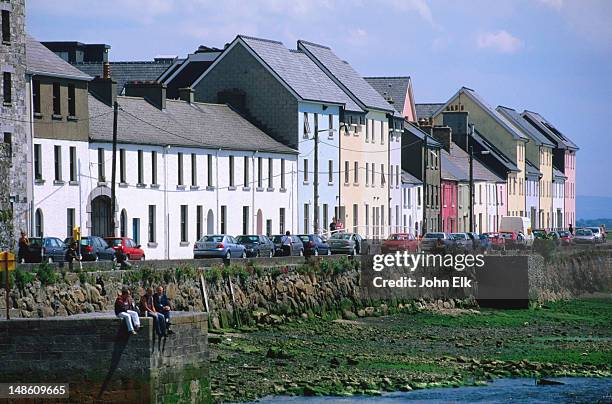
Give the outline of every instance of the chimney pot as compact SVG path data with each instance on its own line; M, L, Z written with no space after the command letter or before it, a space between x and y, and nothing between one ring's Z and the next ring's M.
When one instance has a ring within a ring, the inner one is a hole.
M110 63L108 62L104 62L103 65L103 78L105 79L109 79L111 78L111 74Z
M157 108L162 110L166 108L166 86L162 83L154 81L131 81L126 83L124 88L126 96L142 97Z

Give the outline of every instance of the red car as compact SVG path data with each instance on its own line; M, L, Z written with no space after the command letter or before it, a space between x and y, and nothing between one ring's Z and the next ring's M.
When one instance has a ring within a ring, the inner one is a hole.
M524 238L516 232L508 231L499 232L500 236L504 238L506 247L512 249L520 249L525 248L526 244Z
M141 245L137 245L131 238L125 237L109 237L105 239L109 246L116 250L121 249L127 256L129 260L145 260L145 254L143 249L142 251Z
M418 252L418 242L412 234L404 233L396 233L398 234L393 234L387 239L382 242L381 248L381 252L384 254L399 251Z
M562 245L572 245L573 243L573 238L572 234L568 231L558 231L560 243Z
M497 250L504 250L505 248L505 238L503 237L498 233L492 232L488 232L490 233L484 233L490 241L491 243L491 248Z

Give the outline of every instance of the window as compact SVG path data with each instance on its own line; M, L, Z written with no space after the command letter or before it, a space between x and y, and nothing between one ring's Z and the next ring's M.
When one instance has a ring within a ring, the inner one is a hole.
M324 230L328 230L328 224L329 220L328 215L328 204L323 204L323 228Z
M196 240L200 240L202 238L203 232L203 206L201 205L197 205L196 208Z
M384 164L381 164L381 186L384 186L386 182L385 179L385 171Z
M370 126L371 120L367 119L366 122L366 130L365 141L366 143L369 142L370 134Z
M268 188L272 189L274 185L273 182L273 160L274 159L270 158L268 160Z
M421 187L417 187L417 205L420 206L421 206Z
M279 208L279 234L284 234L285 232L285 208Z
M257 162L257 186L258 188L262 188L264 186L262 185L263 179L263 175L262 158L260 157L258 157Z
M246 155L244 158L244 176L243 180L244 184L243 185L244 187L248 187L250 186L249 165L249 159Z
M267 219L266 222L266 234L267 236L271 236L272 232L272 221L271 219Z
M76 116L76 107L75 92L75 88L74 84L69 84L68 87L68 115L73 117Z
M157 152L152 150L151 155L151 184L157 185Z
M188 206L186 205L181 205L180 210L180 232L181 242L187 242L188 238Z
M303 212L304 227L303 231L304 233L308 233L309 231L309 206L306 202L304 205Z
M380 143L382 146L385 142L384 124L384 122L383 121L379 121L380 125L380 131L381 139Z
M249 230L249 206L243 206L243 219L242 234L244 235L248 234Z
M40 86L40 81L38 80L33 80L32 85L33 108L33 110L34 114L40 114L41 112Z
M354 183L357 184L358 184L358 180L359 180L358 176L359 170L358 162L356 160L354 163Z
M389 173L390 179L390 187L393 187L394 185L394 166L392 165L390 165L390 175Z
M283 159L281 159L281 189L285 189L286 188L285 177L285 160Z
M191 184L193 187L197 187L197 157L195 153L191 153Z
M308 115L307 113L303 113L303 138L307 139L309 136L310 131L308 119Z
M75 226L75 209L73 208L67 208L67 237L72 237L73 235L73 230Z
M184 185L183 180L183 153L179 152L177 155L178 163L178 175L177 184L180 186Z
M308 159L304 159L303 162L304 169L303 170L303 180L306 184L309 180L308 171Z
M119 171L120 183L126 183L126 154L125 149L120 149L119 152ZM139 159L140 157L140 152L139 154Z
M334 116L332 115L328 115L328 127L329 129L328 134L328 138L333 138L334 134Z
M353 232L356 233L358 232L358 206L357 204L353 204Z
M369 235L369 204L365 204L365 233L366 239Z
M207 159L207 184L208 188L213 186L213 158L212 154L208 154Z
M12 101L12 82L11 73L9 72L4 72L3 75L3 99L4 103L11 103Z
M347 183L348 185L350 176L349 171L350 173L349 165L349 161L345 161L345 170L344 181L346 185Z
M2 22L2 42L5 43L9 43L11 40L10 19L10 12L7 10L2 10L1 14Z
M98 148L98 177L98 181L100 182L104 182L106 181L105 174L105 153L103 148Z
M35 236L37 237L41 237L43 236L44 228L44 220L42 211L39 207L35 213Z
M125 209L122 209L120 216L120 236L123 237L127 237L127 213Z
M396 165L396 171L395 169L396 177L396 187L399 187L401 183L400 178L400 166L398 165Z
M333 184L333 175L334 167L333 160L328 160L328 182L329 184Z
M227 227L227 206L223 205L221 207L221 215L220 226L221 226L220 230L222 234L226 234L227 230L226 225ZM208 225L212 228L212 223Z
M62 181L62 165L61 150L61 146L54 146L54 157L55 177L55 181Z
M138 175L137 182L139 184L144 184L144 161L143 150L138 150L137 157L138 155L137 162L138 165L137 170L137 177Z
M58 83L53 83L52 88L53 86L53 114L56 115L61 115L61 107L60 88L60 84Z
M156 241L156 206L154 205L149 205L148 208L148 242L151 243L155 243Z
M229 156L229 185L230 187L234 187L235 186L234 175L234 156Z
M78 165L75 146L70 146L69 149L70 179L71 183L77 181L77 163Z

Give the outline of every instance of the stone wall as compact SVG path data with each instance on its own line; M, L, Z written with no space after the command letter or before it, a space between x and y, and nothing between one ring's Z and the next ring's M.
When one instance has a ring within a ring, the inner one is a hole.
M70 398L62 402L141 403L186 402L210 402L208 371L207 315L203 313L185 313L175 316L173 327L174 334L162 340L154 335L152 318L141 318L141 329L137 335L128 335L125 325L110 312L40 319L16 319L0 321L0 359L3 365L0 374L0 382L69 383Z

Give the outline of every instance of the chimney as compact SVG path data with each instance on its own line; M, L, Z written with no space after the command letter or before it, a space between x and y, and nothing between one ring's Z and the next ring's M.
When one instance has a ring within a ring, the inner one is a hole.
M90 93L91 93L108 106L112 106L116 100L117 92L117 82L110 78L110 73L107 78L102 78L97 76L92 80L88 83L88 89Z
M452 149L453 145L452 138L452 129L447 126L434 126L432 129L432 136L438 141L442 144L445 150L452 154Z
M453 138L457 145L461 147L462 149L467 150L466 138L467 138L469 131L468 127L469 121L469 113L466 111L443 111L443 125L448 127L452 130L452 134Z
M184 87L186 88L181 88L178 90L179 94L179 99L180 99L189 103L193 103L194 101L194 92L192 88L190 87Z
M418 124L421 130L425 132L431 136L433 124L428 120L426 119L419 119Z
M111 73L110 67L110 63L108 62L104 62L103 65L103 78L106 79L110 79L111 77L110 73Z
M141 97L154 106L159 109L162 110L166 108L166 86L163 84L156 81L133 81L126 83L124 88L126 96Z

